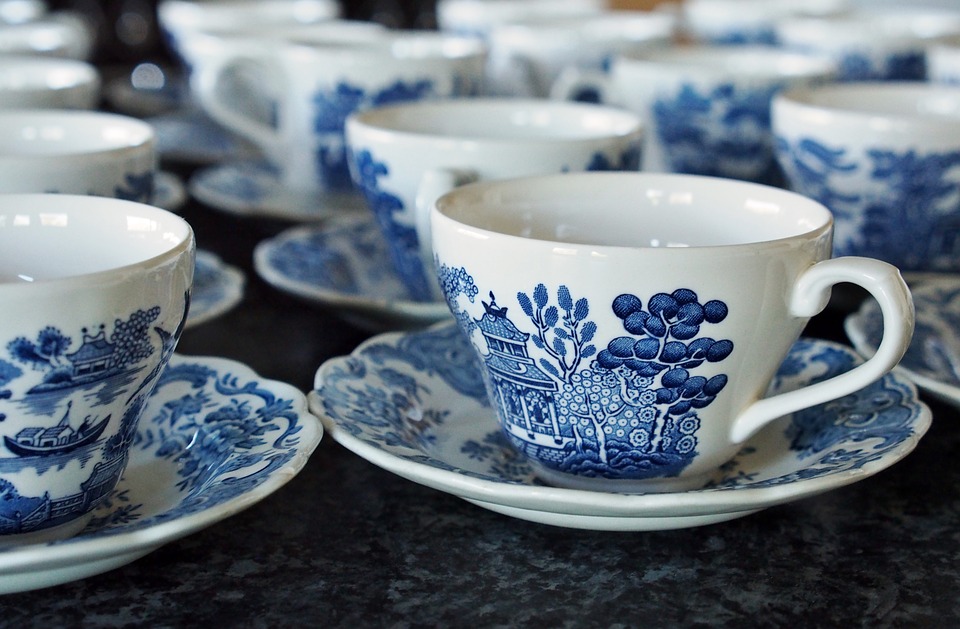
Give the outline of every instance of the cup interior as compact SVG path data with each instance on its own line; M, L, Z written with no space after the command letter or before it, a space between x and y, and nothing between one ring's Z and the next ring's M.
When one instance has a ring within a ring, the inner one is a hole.
M512 99L464 99L441 102L422 101L414 103L373 109L356 114L355 119L360 125L388 134L425 136L477 140L584 139L626 136L639 131L641 124L636 116L628 112L601 106L540 100Z
M564 244L604 247L655 248L685 248L735 246L783 240L829 229L833 218L825 207L809 198L780 189L744 182L699 176L594 172L534 177L472 184L453 191L437 200L436 210L442 216L476 233L478 238L490 238L493 234L547 242L559 252Z
M154 138L154 132L149 124L129 117L99 112L65 111L42 111L13 110L0 113L0 156L48 156L86 154L148 145Z
M192 238L191 228L183 219L167 211L139 203L100 197L51 194L10 194L0 199L0 284L40 282L88 275L138 265L188 245Z
M845 83L790 90L781 96L785 102L829 112L838 112L866 119L872 118L877 131L882 131L884 126L881 116L886 116L903 119L928 120L933 124L952 122L960 124L960 87L911 82L868 82L864 83Z

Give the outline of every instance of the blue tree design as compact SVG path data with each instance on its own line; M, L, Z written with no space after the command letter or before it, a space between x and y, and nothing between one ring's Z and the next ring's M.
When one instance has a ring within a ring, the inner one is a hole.
M31 341L25 337L16 337L8 343L7 348L11 355L17 360L30 366L36 370L46 370L64 365L66 361L65 356L72 342L71 338L65 335L57 328L50 326L44 328L39 332L35 341Z
M593 321L584 321L589 314L589 303L584 297L574 303L568 288L562 284L557 291L558 306L548 305L549 297L545 284L538 284L532 292L532 298L523 292L518 292L517 299L522 309L535 325L537 330L536 334L531 337L535 345L554 359L556 366L548 360L541 358L540 364L547 372L563 381L567 381L573 373L577 371L582 361L596 353L596 347L590 343L598 328Z

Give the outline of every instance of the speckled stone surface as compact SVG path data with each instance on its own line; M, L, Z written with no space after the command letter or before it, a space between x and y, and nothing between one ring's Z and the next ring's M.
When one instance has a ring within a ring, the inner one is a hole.
M125 567L80 581L0 598L1 626L174 627L200 626L489 627L707 627L916 627L960 625L960 413L933 402L934 425L913 454L890 469L852 486L726 523L699 528L653 533L606 533L558 528L514 520L384 472L326 438L301 474L266 500L223 522L168 545ZM325 358L349 352L366 337L329 314L276 292L256 277L250 260L254 243L286 226L236 218L194 205L184 211L197 231L198 243L248 273L245 302L229 314L186 332L178 351L185 354L223 356L245 362L263 375L309 389L316 368ZM818 317L809 333L842 340L840 311Z

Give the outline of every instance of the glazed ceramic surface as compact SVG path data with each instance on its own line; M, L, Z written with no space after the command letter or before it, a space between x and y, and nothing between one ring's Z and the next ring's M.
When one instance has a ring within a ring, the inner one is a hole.
M48 13L35 19L11 24L0 22L0 54L50 56L85 61L90 59L94 50L96 36L85 17L80 13L67 10L60 10Z
M349 194L354 190L347 167L343 124L351 112L391 103L476 95L480 89L486 49L476 40L441 35L437 33L404 31L370 41L321 41L304 43L261 40L250 42L243 50L214 57L195 69L191 77L191 89L207 113L220 124L255 144L277 169L285 187L302 191L323 192L330 195ZM260 78L230 86L226 80L237 70Z
M152 199L157 163L154 132L148 124L132 117L93 111L36 110L0 110L0 188L4 193L53 192L69 194L86 194L149 203Z
M923 389L955 405L960 405L960 278L950 275L931 275L908 279L916 308L916 326L913 341L900 363L900 367L906 375ZM855 348L864 356L872 356L876 350L881 332L881 315L875 302L867 301L845 320L845 329Z
M0 326L0 437L0 483L4 496L0 509L0 535L35 538L75 530L115 486L127 461L129 445L146 400L173 351L185 325L194 268L194 237L189 225L171 213L150 206L106 198L65 195L10 195L0 200L0 301L4 313Z
M209 207L240 216L259 217L301 222L320 221L345 215L369 212L360 193L336 195L332 197L321 193L291 189L284 184L278 170L262 160L230 161L201 168L192 175L187 185L191 196Z
M792 411L846 395L869 384L895 365L908 345L913 322L909 293L896 268L875 260L829 257L832 218L824 206L794 193L755 184L704 177L639 173L573 173L467 185L439 198L432 216L438 275L453 314L483 362L496 408L510 440L557 484L632 491L672 490L690 485L734 455L740 443L766 423ZM864 287L885 305L885 339L875 363L803 390L757 401L809 318L824 308L832 285L848 281Z
M614 57L608 76L570 73L554 87L554 95L567 97L585 90L596 91L602 101L625 107L641 115L648 126L644 148L643 169L648 171L684 173L724 177L779 185L780 179L773 153L773 136L770 124L770 107L773 96L787 88L831 79L837 69L829 59L758 46L704 46L681 46Z
M601 0L499 0L495 2L486 2L482 0L438 0L436 8L438 26L444 31L466 36L472 36L484 39L488 37L491 30L498 25L534 19L555 18L580 18L598 14L606 10L606 3Z
M352 172L357 186L362 190L389 247L392 263L413 301L441 300L442 296L436 280L429 231L429 214L436 197L468 181L502 179L529 175L591 170L638 170L643 126L638 116L618 109L589 104L554 102L541 99L489 99L479 98L439 102L419 102L378 108L349 117L346 125Z
M340 219L316 225L294 227L259 243L254 252L254 265L259 276L278 289L329 309L347 321L365 330L380 332L390 330L420 328L449 318L450 314L445 302L417 302L409 299L404 286L393 269L383 237L370 216L362 215L347 219Z
M99 71L93 66L83 61L24 55L2 55L0 59L0 109L91 109L99 103L101 81Z
M910 82L844 83L791 91L778 96L773 103L773 124L777 146L777 157L791 188L828 206L835 216L834 254L873 257L888 261L906 272L952 272L960 269L956 238L960 221L960 190L954 174L960 164L960 87Z
M130 450L130 461L122 479L95 512L91 521L77 536L57 543L39 544L0 551L0 594L51 586L101 573L131 562L169 542L206 528L251 506L280 488L301 470L321 439L323 427L306 409L304 394L286 384L261 378L244 365L223 359L174 356L147 402Z
M188 328L206 323L228 312L242 300L244 294L245 276L238 268L224 263L218 256L209 251L197 250L191 304L186 326Z
M630 495L549 487L539 480L530 464L507 443L487 398L479 364L474 361L471 348L454 325L446 325L415 333L394 333L373 338L346 357L332 359L319 368L309 404L335 440L372 463L415 482L456 495L483 507L521 519L561 526L605 530L655 530L696 526L730 519L861 481L907 456L930 425L930 412L917 398L913 383L895 374L841 400L799 411L768 427L744 444L734 459L715 471L702 487L683 492ZM861 360L850 350L829 342L803 338L792 348L772 384L771 393L796 388L849 369Z

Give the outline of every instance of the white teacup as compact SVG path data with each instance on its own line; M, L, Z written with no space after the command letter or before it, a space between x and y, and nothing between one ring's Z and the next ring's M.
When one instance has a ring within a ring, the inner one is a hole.
M676 16L665 12L619 11L606 11L601 13L574 17L532 19L493 26L489 34L488 92L492 94L534 97L546 97L557 78L565 68L572 67L587 70L605 70L617 54L635 52L671 43L675 38L677 23Z
M849 81L882 80L922 80L926 77L925 58L926 49L939 39L960 35L960 11L937 10L912 7L888 8L866 9L853 13L822 17L799 17L781 20L775 27L777 44L783 48L827 56L835 60L838 66L838 80Z
M0 54L19 54L60 57L81 60L88 60L92 57L96 44L96 34L89 23L78 13L66 11L57 11L45 15L41 18L20 23L6 24L0 23Z
M549 483L578 488L618 491L675 491L702 486L707 475L732 457L747 438L782 415L845 396L875 381L897 364L910 342L914 320L911 296L896 267L867 258L831 258L832 215L823 205L790 191L745 182L685 175L638 173L573 173L466 185L439 198L431 219L439 279L450 308L482 361L490 402L496 408L504 433ZM884 338L873 358L848 372L784 394L763 398L776 371L809 319L827 305L832 285L846 281L862 286L880 302L884 317Z
M98 70L87 62L75 60L21 55L0 55L0 109L94 109L100 100L101 77Z
M551 18L572 18L588 16L604 11L607 7L606 0L438 0L436 4L436 12L438 27L443 31L464 36L475 36L485 40L492 28L498 25L532 19Z
M29 192L49 192L103 196L148 203L153 199L154 181L157 169L156 140L154 130L149 124L131 117L101 112L53 110L0 110L0 193Z
M536 99L461 99L438 102L424 102L376 108L350 116L346 126L353 174L386 239L395 266L411 297L420 301L439 300L442 296L434 276L429 231L429 212L436 197L468 181L510 178L525 175L587 170L638 170L642 126L638 117L626 111L594 105L556 102Z
M761 46L708 46L692 45L653 50L644 53L616 56L608 76L568 70L558 81L553 90L554 97L568 98L584 91L595 91L603 102L624 107L641 115L647 125L642 168L647 171L719 176L771 184L780 184L780 176L773 154L773 138L770 126L770 101L775 94L789 87L827 81L835 75L836 65L829 59Z
M161 0L157 6L157 16L160 27L174 49L178 48L178 40L186 34L198 32L215 33L250 33L260 29L266 29L313 24L337 18L341 15L342 10L339 2L332 0Z
M53 194L19 195L0 195L0 392L0 480L5 498L0 503L0 544L31 543L66 537L81 530L121 477L141 413L182 332L187 314L194 267L194 239L190 225L175 215L155 207L109 198Z
M683 0L681 10L684 34L693 42L720 45L751 45L776 43L776 24L782 19L794 16L819 16L840 14L848 10L852 4L852 0Z
M778 95L773 104L773 127L777 140L777 156L791 188L824 204L834 213L836 222L835 254L868 256L885 260L908 272L960 272L960 101L960 87L912 82L844 83L794 90Z
M280 171L283 184L291 189L333 195L353 194L355 190L350 179L345 153L344 122L349 114L383 104L474 95L481 87L486 48L476 40L425 32L403 32L366 41L315 40L307 44L262 40L244 53L211 61L194 73L191 86L209 117L255 144ZM238 90L256 90L259 98L273 103L271 120L263 120L235 108ZM260 78L258 82L248 80L227 91L221 89L222 79L230 73L243 71Z

